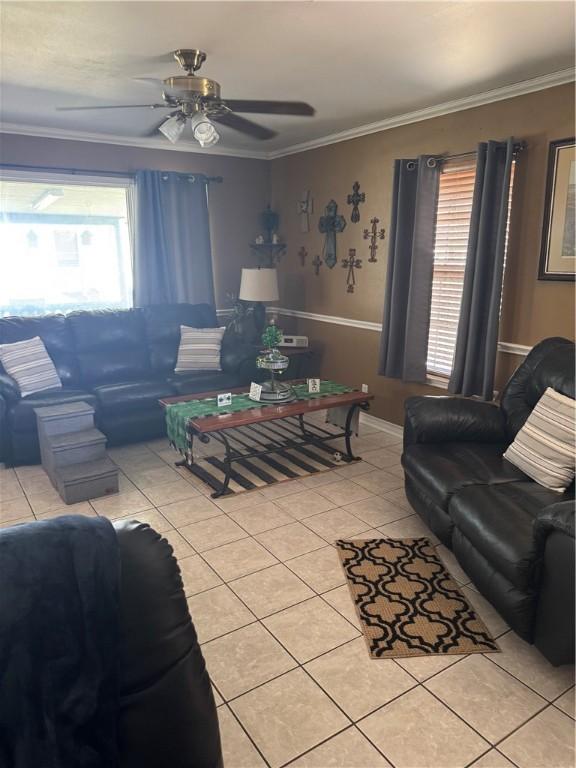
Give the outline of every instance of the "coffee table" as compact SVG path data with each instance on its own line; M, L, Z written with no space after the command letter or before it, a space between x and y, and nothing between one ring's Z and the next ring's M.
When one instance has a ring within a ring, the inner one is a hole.
M327 445L328 441L344 437L345 451L338 456L344 463L360 460L353 453L351 444L353 419L358 409L367 410L374 395L350 389L342 392L329 392L312 398L305 396L284 404L252 404L229 414L215 405L215 398L219 393L214 391L161 399L160 404L165 410L176 404L194 403L192 410L208 408L208 414L185 417L185 447L179 446L184 458L175 465L187 468L198 476L202 474L195 463L193 453L193 442L197 438L202 444L214 440L222 445L225 453L223 461L224 479L222 483L208 476L203 478L214 490L211 496L215 498L233 493L229 488L234 463L262 457L307 445L317 446L332 454L340 453L333 447ZM315 412L334 408L347 409L344 425L341 432L332 432L315 423L306 422L305 417ZM254 426L272 421L281 421L285 437L266 437L265 442ZM247 396L247 387L230 390L234 395ZM302 392L304 381L292 381L292 385ZM322 382L327 390L340 387L332 382Z

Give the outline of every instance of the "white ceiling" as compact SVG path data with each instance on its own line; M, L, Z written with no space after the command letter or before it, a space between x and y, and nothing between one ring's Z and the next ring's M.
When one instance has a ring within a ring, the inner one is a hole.
M159 113L144 109L61 113L55 106L144 103L160 100L156 86L135 79L141 77L162 78L180 71L169 52L179 47L200 47L209 54L201 73L220 82L223 97L309 101L318 111L314 118L249 116L280 132L277 138L261 143L224 128L218 149L241 153L274 153L333 134L572 68L574 60L574 6L573 2L366 2L355 0L346 2L213 2L5 2L1 4L0 104L3 127L24 126L34 133L72 132L136 142L159 119ZM169 144L161 137L145 141L154 146ZM199 148L191 140L189 149Z

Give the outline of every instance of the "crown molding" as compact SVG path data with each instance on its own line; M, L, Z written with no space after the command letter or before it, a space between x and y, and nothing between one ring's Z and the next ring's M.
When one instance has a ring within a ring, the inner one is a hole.
M100 134L57 128L49 128L0 122L0 133L61 140L115 145L157 150L182 152L191 154L225 156L247 159L267 159L267 153L247 150L237 150L227 149L218 145L214 147L204 149L188 143L173 144L164 139L130 137L107 134Z
M379 132L465 110L573 82L576 76L575 70L570 68L528 80L439 104L419 110L399 115L332 134L268 153L267 159L272 160Z
M172 144L161 139L131 137L92 133L59 128L52 128L0 122L0 133L85 142L182 152L193 154L223 156L247 159L272 160L414 123L500 101L573 82L576 76L575 70L570 68L458 99L445 102L419 110L402 114L328 135L270 152L238 149L227 149L219 145L212 148L203 149L190 144Z

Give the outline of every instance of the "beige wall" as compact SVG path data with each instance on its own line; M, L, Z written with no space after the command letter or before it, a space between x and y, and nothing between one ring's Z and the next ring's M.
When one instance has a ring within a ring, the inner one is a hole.
M473 150L480 140L501 139L511 135L529 144L518 163L504 294L500 341L530 346L548 335L563 335L574 339L574 284L537 281L547 162L548 142L574 134L574 93L572 84L381 132L272 161L272 203L281 215L281 230L290 247L281 267L281 305L305 311L381 323L388 240L380 243L377 264L367 264L368 247L361 233L375 215L388 232L393 160L428 153L458 153ZM338 378L355 385L367 383L376 396L372 413L396 423L402 423L404 397L417 392L441 393L438 389L399 383L376 375L379 333L306 320L290 321L290 328L306 334L322 348L322 375ZM338 257L345 258L349 248L356 248L358 257L363 259L355 293L346 293L346 272L340 264L329 271L324 265L316 278L310 262L315 253L321 253L323 237L318 231L318 219L331 197L335 199L348 222L345 231L338 238ZM315 206L310 233L301 234L295 204L304 189L311 189ZM350 222L350 207L344 202L356 179L366 194L366 203L360 206L361 220L357 225ZM521 358L499 354L497 382L500 386ZM296 254L302 244L309 251L308 264L303 269Z
M546 336L561 335L574 338L574 284L537 281L548 147L549 141L574 135L574 91L570 84L278 159L273 162L9 135L0 135L0 161L6 163L128 172L143 168L196 172L224 176L224 184L210 186L212 236L217 307L226 306L226 292L238 292L240 267L254 263L248 245L258 231L258 215L272 195L273 206L279 211L281 231L289 247L281 265L281 305L292 309L381 323L388 240L380 242L377 264L367 264L368 250L361 233L374 215L388 231L393 159L427 153L458 153L472 150L480 140L513 136L527 141L529 147L518 162L500 340L530 346ZM402 423L405 396L422 392L438 394L440 390L386 379L376 375L379 336L378 332L291 318L281 318L284 329L307 334L321 351L322 374L356 385L367 383L376 396L372 413L395 423ZM355 294L346 294L345 271L340 264L330 271L323 265L319 278L315 276L310 261L322 248L322 237L318 231L318 219L331 197L335 199L348 222L344 233L338 237L338 258L344 258L352 246L363 261ZM301 234L295 204L304 189L311 189L315 206L310 233ZM352 225L346 197L357 179L368 200L360 208L362 221ZM501 353L498 360L497 386L501 386L521 358ZM302 244L309 250L308 262L303 269L296 254Z
M258 215L269 201L269 164L265 161L139 148L2 134L0 138L0 162L45 167L63 167L81 170L125 172L132 173L143 168L171 171L191 172L224 177L223 184L210 184L209 192L216 303L219 308L226 305L226 292L238 293L240 268L252 262L248 243L254 239L258 229Z

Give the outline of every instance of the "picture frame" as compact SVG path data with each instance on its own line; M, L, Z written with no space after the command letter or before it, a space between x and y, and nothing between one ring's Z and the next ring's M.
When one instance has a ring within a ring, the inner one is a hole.
M549 149L542 238L538 280L574 281L576 274L575 227L576 211L576 167L575 138L571 137L550 142Z

